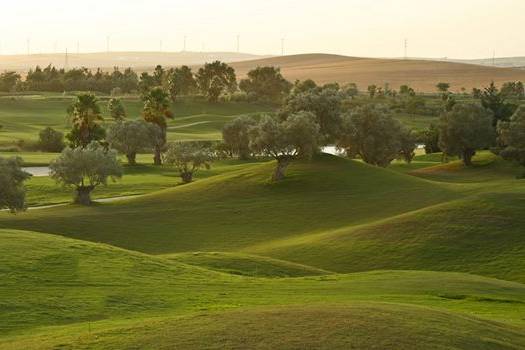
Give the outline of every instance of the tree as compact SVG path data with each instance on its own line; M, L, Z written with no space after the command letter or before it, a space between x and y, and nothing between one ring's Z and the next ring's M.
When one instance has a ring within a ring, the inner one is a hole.
M345 85L344 85L341 90L344 95L351 98L352 99L356 96L357 96L359 92L358 89L357 85L354 83L349 83Z
M314 89L318 88L317 84L311 79L307 79L303 81L297 80L294 83L294 85L292 90L292 94L297 94L307 92L313 89Z
M368 92L370 97L371 98L373 99L376 95L378 89L376 85L369 85L367 89Z
M367 163L377 166L386 167L397 157L401 148L400 140L401 124L390 115L387 110L379 106L369 104L358 108L351 113L344 115L342 125L342 131L339 139L337 143L338 147L346 150L348 156L358 155Z
M124 107L120 99L116 98L111 98L108 102L108 110L112 118L116 120L117 121L121 121L125 119L127 115Z
M18 157L6 158L0 157L0 209L7 209L13 213L24 210L26 209L25 200L25 189L23 185L23 182L31 177L30 174L22 170L22 159Z
M206 96L210 102L217 102L220 95L226 92L233 92L236 90L237 86L236 78L234 69L225 63L218 61L211 63L206 63L203 67L199 69L196 78L198 87L202 94Z
M61 152L65 146L64 141L64 137L63 133L56 130L50 127L47 127L39 132L39 147L41 151L48 152Z
M436 85L437 91L443 94L447 94L450 88L450 84L445 82L440 82Z
M439 145L439 128L434 124L430 124L429 128L421 132L421 139L425 146L425 153L428 154L440 152L442 151Z
M492 124L495 128L498 122L499 121L507 121L517 108L517 106L511 103L507 103L504 95L498 90L493 81L489 87L485 88L481 94L481 103L483 107L493 112L493 122Z
M239 85L240 89L255 99L266 102L280 102L290 91L293 85L285 79L282 75L279 68L273 67L258 67L248 72L247 77L249 78L241 80Z
M146 122L141 120L131 120L114 123L109 129L107 135L107 141L112 148L126 155L129 165L136 165L136 153L153 149L157 143L157 141L161 136L161 129L155 124Z
M399 90L399 94L405 96L414 96L416 95L415 90L407 85L401 85Z
M288 116L285 120L281 120L275 117L267 116L262 117L258 123L250 129L250 147L254 153L261 154L272 157L278 162L271 180L275 181L280 181L285 177L285 173L288 166L293 160L299 157L306 158L310 158L317 149L320 129L317 123L315 115L309 112L300 112Z
M184 65L178 68L171 69L167 71L168 81L168 89L170 93L172 101L176 100L177 96L184 95L188 95L196 89L196 82L190 67Z
M325 89L317 88L300 93L291 95L283 106L280 112L281 117L285 119L290 115L303 111L312 113L316 116L316 120L319 125L321 137L320 141L323 145L333 143L339 133L341 119L340 117L342 106L342 97L338 90L329 88Z
M146 122L152 123L158 126L160 130L160 133L154 149L154 165L162 165L162 160L161 156L167 140L167 119L172 119L173 115L170 109L170 103L169 96L161 87L156 87L149 91L143 98L144 102L143 113L143 117Z
M72 148L85 147L93 141L98 141L103 140L105 136L105 132L99 122L103 120L98 104L98 100L94 94L86 94L78 95L75 101L68 109L68 113L72 121L72 129L66 136Z
M494 142L495 133L492 124L492 113L479 105L471 104L458 104L453 107L451 111L443 113L440 120L440 138L439 142L440 146L447 155L459 155L466 166L472 166L472 158L475 154L476 150L490 146Z
M410 164L413 159L415 155L416 143L416 136L414 132L410 129L402 127L399 134L399 141L400 145L399 154L403 160L404 159L406 163Z
M501 93L504 97L509 98L523 99L525 96L525 88L523 83L519 81L515 82L507 82L503 84L501 89Z
M497 129L499 142L506 146L498 153L505 159L514 161L523 166L525 166L525 108L520 106L507 123L500 121ZM525 177L524 173L521 177Z
M203 167L207 169L211 167L213 156L211 149L202 143L196 142L178 142L174 143L170 143L165 154L165 159L166 163L175 165L179 171L180 177L184 183L188 183L192 181L194 173L199 169Z
M241 116L228 123L224 126L222 131L223 141L225 145L230 151L233 154L238 155L240 159L245 160L250 157L249 136L249 129L256 124L256 121L252 118L248 116Z
M91 198L91 193L98 185L107 185L108 179L115 181L122 177L122 170L118 160L116 151L112 150L108 150L96 142L92 142L84 148L66 148L57 159L51 162L50 167L50 177L57 182L69 187L70 186L75 187L75 197L74 202L83 205L89 205L92 203Z
M9 71L0 74L0 91L5 92L11 92L20 84L21 80L21 75L13 71Z

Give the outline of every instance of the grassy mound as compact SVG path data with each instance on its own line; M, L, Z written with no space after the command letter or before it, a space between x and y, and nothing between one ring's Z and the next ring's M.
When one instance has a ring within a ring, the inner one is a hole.
M314 305L299 307L260 308L218 313L208 313L174 319L151 320L132 325L122 326L104 330L97 329L92 332L80 331L73 336L64 332L50 339L38 335L23 339L19 338L3 343L7 348L56 349L251 349L419 349L483 349L490 350L517 349L525 347L525 334L522 329L507 325L425 308L403 305L376 303L357 303L348 306Z
M523 173L523 169L512 163L504 160L488 151L478 152L473 161L473 166L467 167L459 160L455 160L448 163L440 164L415 170L410 174L436 181L445 182L468 183L482 183L498 181L507 181L515 179L519 175Z
M345 228L323 233L268 242L245 249L245 251L318 267L339 272L353 272L374 269L422 269L466 272L516 281L525 282L525 242L522 237L525 220L523 214L525 190L522 186L511 191L485 194L438 205L388 219L356 227Z
M523 322L522 315L525 310L525 285L463 274L408 271L384 271L345 275L314 276L301 278L251 278L222 273L105 245L74 240L57 236L22 231L0 230L0 244L4 249L0 259L0 334L13 335L48 326L68 325L93 323L108 327L125 319L137 320L154 317L178 316L198 311L214 311L258 305L278 305L324 303L345 303L357 301L401 302L443 308L451 311L473 313L485 318L519 324Z
M279 183L270 183L269 179L274 167L274 162L251 166L132 200L87 208L74 206L35 211L16 216L0 213L0 228L14 228L59 234L90 241L107 243L124 248L150 253L162 254L193 251L235 251L272 240L322 232L352 225L360 225L419 209L456 198L461 195L445 186L357 162L326 155L311 162L297 162L291 165L287 179Z
M287 261L279 260L261 256L238 253L207 252L196 252L192 253L182 253L164 256L171 260L193 265L204 267L208 269L224 272L237 275L264 277L295 277L317 275L325 275L332 272L300 264L292 263Z

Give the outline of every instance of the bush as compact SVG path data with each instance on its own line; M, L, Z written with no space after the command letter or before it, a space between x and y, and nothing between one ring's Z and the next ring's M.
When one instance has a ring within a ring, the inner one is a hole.
M48 127L40 131L39 136L39 150L46 152L60 152L65 148L64 139L64 134L50 127Z

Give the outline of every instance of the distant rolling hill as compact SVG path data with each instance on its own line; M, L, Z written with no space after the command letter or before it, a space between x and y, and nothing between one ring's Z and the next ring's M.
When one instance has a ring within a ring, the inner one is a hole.
M492 81L498 84L508 81L519 80L525 80L525 71L513 68L502 68L452 62L432 61L427 60L363 58L323 54L303 54L294 56L275 57L239 62L233 64L239 76L243 76L252 68L269 65L281 67L282 73L288 80L305 79L311 78L318 83L337 82L342 83L353 82L363 89L372 84L383 86L386 82L392 87L397 89L400 85L407 84L422 92L432 92L436 91L435 85L439 82L450 82L452 91L460 91L462 87L469 90L475 87L487 86Z
M235 62L260 58L268 57L242 53L228 52L187 52L113 52L83 53L77 54L69 53L67 56L67 67L81 67L110 69L115 66L122 67L133 67L137 69L149 69L159 64L165 66L192 65L196 65L215 60L219 60L227 62ZM66 57L65 53L50 54L14 55L0 55L0 71L9 70L14 70L22 73L37 65L44 66L51 64L61 68L66 65Z

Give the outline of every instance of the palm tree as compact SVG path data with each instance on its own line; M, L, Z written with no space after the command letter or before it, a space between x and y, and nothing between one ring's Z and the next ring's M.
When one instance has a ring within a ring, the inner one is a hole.
M98 141L103 139L105 135L104 129L100 126L98 122L103 120L100 109L98 105L98 100L94 94L82 94L77 96L77 98L73 104L68 108L68 113L71 119L72 125L72 129L67 137L73 148L80 147L84 148L93 141Z
M154 162L155 165L161 165L162 163L161 154L167 140L167 119L173 118L173 114L170 110L170 96L161 87L157 87L150 90L143 98L144 102L143 115L144 120L147 122L153 123L159 126L161 132L160 136L155 145Z

